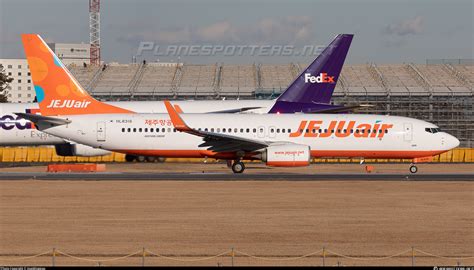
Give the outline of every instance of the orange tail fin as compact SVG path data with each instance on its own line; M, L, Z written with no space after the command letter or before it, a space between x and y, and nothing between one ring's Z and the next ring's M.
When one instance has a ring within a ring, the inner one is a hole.
M23 34L22 39L24 47L40 109L41 115L66 115L89 114L122 113L132 113L134 112L101 102L95 99L86 92L38 34Z

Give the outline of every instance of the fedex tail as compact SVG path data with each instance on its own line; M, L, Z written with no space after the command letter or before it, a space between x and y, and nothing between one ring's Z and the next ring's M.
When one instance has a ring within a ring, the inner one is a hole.
M269 112L272 113L280 113L290 110L296 112L314 113L317 112L329 112L332 110L340 110L345 108L343 106L335 105L329 105L351 43L353 38L353 34L339 34L326 48L289 86L285 92L280 95L275 104Z

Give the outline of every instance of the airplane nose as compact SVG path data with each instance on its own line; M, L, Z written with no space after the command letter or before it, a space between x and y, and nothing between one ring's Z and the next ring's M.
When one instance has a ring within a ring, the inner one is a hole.
M455 137L451 135L448 134L447 136L447 140L448 144L447 144L450 148L450 149L458 147L460 145L460 141Z

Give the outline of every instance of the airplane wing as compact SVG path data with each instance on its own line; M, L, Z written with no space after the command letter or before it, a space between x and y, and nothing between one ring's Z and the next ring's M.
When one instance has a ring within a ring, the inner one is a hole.
M263 148L268 147L269 144L263 141L253 140L225 134L222 134L194 129L188 126L179 115L169 101L164 101L165 105L170 116L172 122L175 128L179 131L197 136L202 137L205 142L198 146L203 147L209 147L206 149L216 152L232 152L241 151L250 152L258 150Z
M64 125L71 123L71 120L60 118L48 116L44 116L36 114L26 113L14 113L17 115L34 123L40 130L43 129L55 126Z
M358 104L360 105L344 106L336 106L319 109L314 111L309 111L305 113L330 113L347 112L362 108L374 107L372 106L374 105Z
M264 108L262 107L243 107L241 108L233 109L217 111L207 112L210 113L238 113L247 111L257 109Z

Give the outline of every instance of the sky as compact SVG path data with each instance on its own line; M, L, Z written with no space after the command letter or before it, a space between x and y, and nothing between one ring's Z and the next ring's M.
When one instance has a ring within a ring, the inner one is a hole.
M325 0L321 1L297 0L244 0L240 1L230 0L101 0L101 42L102 60L109 62L131 63L134 56L138 60L169 62L248 64L256 62L269 63L310 62L316 53L311 49L309 53L301 53L302 49L325 47L338 33L351 33L355 35L347 59L348 64L375 63L379 64L416 63L425 63L427 59L452 58L474 58L474 0L441 1L437 0ZM39 33L47 42L70 43L89 43L89 27L88 0L0 0L0 58L24 58L20 33ZM281 54L281 47L291 48L291 53ZM194 46L198 53L190 54L190 46ZM235 53L238 46L245 48L240 54ZM180 46L185 49L178 53L172 50ZM213 53L202 53L207 45ZM224 47L228 53L219 52ZM274 52L268 54L269 46ZM258 48L252 52L251 47Z

